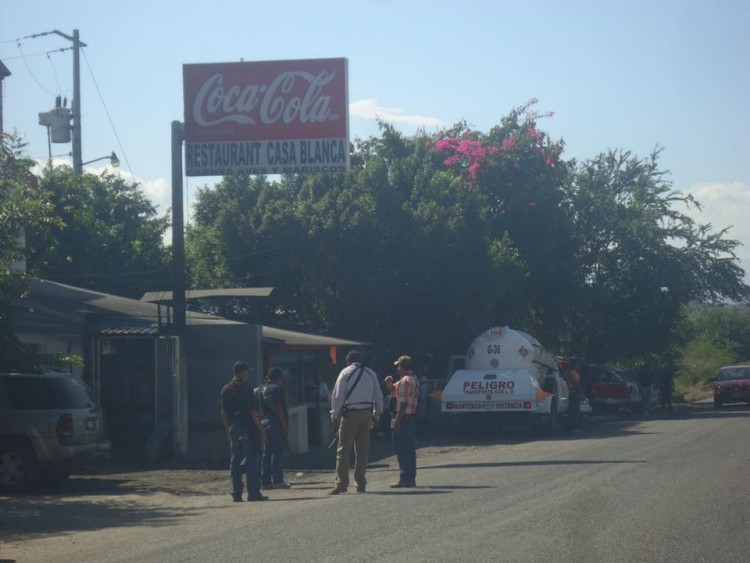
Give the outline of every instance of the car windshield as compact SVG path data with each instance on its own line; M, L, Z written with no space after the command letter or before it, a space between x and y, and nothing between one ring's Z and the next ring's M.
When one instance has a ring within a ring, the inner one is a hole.
M633 373L622 368L614 368L615 370L621 378L632 383L636 383L638 378L636 374Z
M82 381L73 377L15 376L3 376L2 383L9 401L10 410L42 410L91 408L95 406L95 401L89 387Z
M733 380L750 379L750 368L724 368L720 372L719 380L724 381Z
M591 377L593 381L601 382L616 383L622 383L623 379L617 372L611 369L606 368L592 367L591 372Z

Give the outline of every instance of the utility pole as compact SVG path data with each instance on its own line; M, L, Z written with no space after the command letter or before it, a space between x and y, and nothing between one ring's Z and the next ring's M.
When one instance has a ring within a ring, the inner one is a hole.
M73 113L72 138L73 166L75 174L80 175L82 172L82 154L81 131L81 99L80 76L80 48L82 44L79 39L79 31L74 28L73 33L73 93L72 107Z
M65 38L73 43L73 89L72 112L72 144L73 166L75 174L80 175L82 172L82 154L81 131L81 108L80 67L80 48L88 46L79 40L79 29L73 29L73 37L57 30L50 32Z
M3 97L2 99L3 91L3 79L6 77L11 75L11 73L4 64L0 60L0 137L3 133Z

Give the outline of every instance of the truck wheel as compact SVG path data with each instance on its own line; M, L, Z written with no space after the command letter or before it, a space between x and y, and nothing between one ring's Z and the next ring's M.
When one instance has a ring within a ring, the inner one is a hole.
M557 398L553 396L550 413L548 414L539 415L533 429L543 434L553 435L557 433L559 428L559 415L557 407Z
M559 429L559 417L557 405L557 399L553 397L551 406L551 410L547 424L546 430L551 436L557 433Z
M36 480L38 472L38 462L32 449L27 445L21 442L15 440L11 440L0 444L0 489L9 492L14 492L26 490L32 486Z

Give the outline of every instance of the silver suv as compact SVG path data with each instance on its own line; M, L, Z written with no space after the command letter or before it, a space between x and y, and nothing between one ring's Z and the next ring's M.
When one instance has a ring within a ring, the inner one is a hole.
M26 489L33 485L39 476L48 475L63 478L94 459L110 457L110 442L104 439L103 415L95 400L89 387L79 378L63 374L14 374L0 373L0 490L11 492Z

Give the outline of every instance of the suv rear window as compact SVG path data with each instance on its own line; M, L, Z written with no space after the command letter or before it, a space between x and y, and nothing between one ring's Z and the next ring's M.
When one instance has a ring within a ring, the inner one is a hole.
M733 380L750 379L750 369L736 368L726 368L721 370L719 379L723 381L729 380Z
M81 381L73 378L65 377L4 376L3 376L0 379L6 393L11 410L45 410L91 408L95 406L94 398L89 388Z

